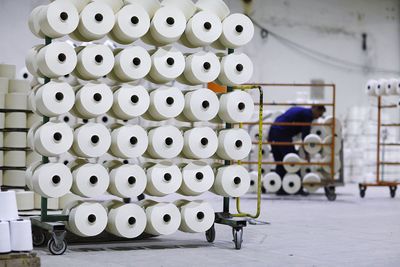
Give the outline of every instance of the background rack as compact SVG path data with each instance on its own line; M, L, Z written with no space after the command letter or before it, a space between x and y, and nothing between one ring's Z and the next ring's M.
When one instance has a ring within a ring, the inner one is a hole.
M400 143L383 143L381 139L381 131L382 127L400 127L400 123L382 123L382 119L381 117L383 109L397 108L397 104L382 105L382 96L377 96L377 136L376 159L376 178L375 182L367 183L369 182L359 183L359 189L361 198L364 198L366 193L367 187L389 187L390 196L393 198L395 197L398 185L400 185L400 182L388 182L383 180L384 171L381 172L381 166L388 165L396 166L400 166L400 162L388 162L381 160L381 148L385 146L400 146Z
M330 127L332 136L335 136L336 103L336 84L302 84L268 83L255 83L248 86L259 86L260 88L271 87L289 88L306 87L314 87L323 89L327 88L331 89L331 101L326 103L291 103L277 102L255 103L259 106L310 106L323 105L332 108L332 116L333 118L332 123L305 123L301 122L295 123L273 122L262 122L262 125L300 126L326 126ZM300 162L296 163L284 162L266 162L262 161L260 165L290 165L313 166L330 166L331 171L329 179L324 180L319 183L306 183L310 185L316 185L324 187L325 195L329 201L335 201L337 196L336 193L336 186L344 186L344 171L343 164L340 170L338 179L335 179L334 164L335 166L335 154L331 153L331 162ZM305 142L272 142L262 141L262 145L289 146L304 146ZM335 145L335 138L332 138L332 143L328 144L321 144L321 146L330 146L332 151L334 151ZM258 162L248 161L241 163L251 165L258 164ZM245 122L240 125L255 125L258 123L252 122ZM343 148L339 156L341 161L343 162Z

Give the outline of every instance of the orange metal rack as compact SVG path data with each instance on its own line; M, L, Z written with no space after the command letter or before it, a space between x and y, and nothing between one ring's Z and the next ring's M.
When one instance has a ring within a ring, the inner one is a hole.
M308 106L323 105L332 108L332 117L336 119L336 84L302 84L268 83L257 83L253 84L249 84L246 86L261 86L264 90L268 88L292 88L290 89L301 87L319 87L323 89L330 88L332 93L331 96L331 101L326 103L293 103L271 102L263 103L263 106ZM326 198L330 201L336 200L336 191L335 193L336 186L340 186L344 185L343 168L341 168L339 179L335 179L335 174L334 170L335 162L335 154L331 153L331 162L300 162L296 163L280 162L262 162L262 165L290 165L313 166L330 166L330 177L318 184L312 183L314 185L324 186ZM335 134L335 119L333 119L331 123L307 123L299 122L294 123L272 122L263 122L263 125L301 126L326 126L331 128L333 137ZM300 146L304 146L305 142L268 142L264 141L262 145L289 146L293 145ZM330 146L332 151L334 151L335 145L335 138L332 138L332 142L329 144L320 144L323 146ZM249 165L258 164L258 162L246 161L241 161L241 164L245 164ZM240 125L257 125L259 122L245 122ZM341 160L343 163L343 155L341 152ZM259 106L259 103L255 104Z
M393 165L400 166L400 162L386 162L381 160L381 146L400 146L400 143L381 143L381 131L382 127L400 127L400 123L382 123L382 119L381 117L383 108L384 109L397 108L397 105L393 104L391 105L383 105L381 95L377 99L377 139L376 162L376 181L373 183L359 183L359 187L360 193L361 198L364 198L366 193L367 187L389 187L390 195L393 199L395 197L398 185L400 185L400 182L387 182L383 180L383 172L381 176L381 165Z

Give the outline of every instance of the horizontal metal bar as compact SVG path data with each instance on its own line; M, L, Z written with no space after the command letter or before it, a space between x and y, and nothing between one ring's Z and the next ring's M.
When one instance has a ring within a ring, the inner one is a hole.
M400 162L378 162L382 165L400 165Z
M268 103L264 103L263 106L322 106L320 105L327 106L334 106L334 104L332 103L292 103L274 102L270 102ZM255 103L256 106L258 106L261 104L259 103Z
M324 87L333 87L336 85L332 84L314 84L290 83L252 83L250 84L246 84L245 86L267 86L286 87Z
M386 124L381 124L381 126L386 127L400 127L400 123L384 123Z
M395 104L390 104L392 105L381 105L381 109L384 108L395 108L399 107Z
M261 162L262 165L290 165L297 166L295 165L306 166L329 166L332 164L329 162ZM239 162L242 164L255 165L259 163L255 161L254 161L243 161Z
M294 122L264 122L261 124L265 125L269 125L286 126L326 126L331 127L334 125L330 123L312 123ZM243 122L242 125L259 125L259 122ZM233 125L239 125L239 123L237 123Z
M310 143L298 142L267 142L265 141L261 143L264 145L282 146L294 146L292 145L300 146L304 146L309 144ZM315 145L326 146L330 146L333 144L329 143L320 143ZM258 144L258 142L256 141L255 141L251 143Z
M400 185L400 182L389 182L381 181L377 183L361 183L358 185L363 186L379 187L390 186L396 186Z
M381 146L400 146L400 143L380 143Z

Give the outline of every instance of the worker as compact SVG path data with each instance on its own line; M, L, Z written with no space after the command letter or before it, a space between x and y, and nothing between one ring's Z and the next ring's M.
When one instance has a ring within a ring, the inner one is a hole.
M293 107L288 110L283 114L276 118L275 122L282 123L311 123L312 121L322 117L326 110L323 105L316 105L311 108ZM311 127L309 126L294 126L272 125L268 137L268 142L293 142L293 137L301 133L303 139L310 133ZM282 162L285 156L290 153L297 153L295 149L294 145L286 146L271 145L271 151L276 162ZM275 170L278 175L283 179L286 173L286 171L282 165L278 165ZM285 194L282 188L277 194ZM309 156L306 152L307 160L309 160Z

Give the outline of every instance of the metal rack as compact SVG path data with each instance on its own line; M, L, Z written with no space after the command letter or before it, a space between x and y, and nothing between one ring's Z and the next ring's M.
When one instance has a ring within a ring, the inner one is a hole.
M381 141L381 131L382 127L400 127L400 123L382 123L381 117L383 109L397 108L396 104L386 105L382 104L382 98L380 95L377 99L377 136L376 159L376 178L375 182L367 183L359 183L359 187L360 193L361 198L364 198L366 193L367 187L389 187L390 195L393 199L395 197L398 185L400 185L400 182L388 182L383 180L383 171L381 174L381 166L388 165L396 166L400 166L400 162L388 162L381 160L381 148L385 146L400 146L400 143L385 143Z
M332 92L331 101L326 103L319 103L315 104L311 103L290 103L278 102L256 103L260 106L309 106L324 105L332 108L332 116L333 118L332 123L311 123L295 122L291 123L279 122L262 122L262 125L298 126L325 126L330 127L332 136L335 136L336 101L336 84L300 84L268 83L261 83L259 84L251 84L248 86L259 86L260 88L269 87L291 88L304 87L309 87L330 88ZM320 183L306 183L310 185L323 186L326 196L329 201L335 201L337 196L335 190L337 186L344 186L343 166L341 169L338 179L335 179L335 173L334 169L335 163L335 154L331 153L331 162L300 162L296 163L286 162L270 162L262 161L260 165L289 165L312 166L330 166L330 177ZM261 145L288 146L304 146L305 142L271 142L263 141ZM335 146L335 138L332 138L332 142L329 144L321 144L321 146L330 146L333 153ZM241 163L251 165L258 164L258 162L247 161ZM246 122L241 125L253 125L258 124L253 122ZM340 156L341 161L343 162L343 151L342 149Z
M247 226L248 218L258 218L261 211L261 171L262 149L262 129L263 99L263 93L260 86L248 86L235 88L231 87L227 87L227 93L236 89L245 90L258 89L260 93L260 103L259 130L258 179L259 183L257 197L257 209L256 214L243 213L240 208L240 198L236 198L236 206L238 213L234 214L230 213L229 198L223 197L223 212L215 212L215 221L212 227L206 231L205 235L208 242L214 242L216 233L214 224L218 224L227 225L232 227L233 241L236 249L240 249L243 241L243 228ZM47 202L47 198L41 197L41 212L40 216L35 216L30 218L33 226L33 240L35 246L39 246L44 245L47 239L48 233L50 234L50 238L47 244L49 251L54 255L63 255L67 248L66 236L67 232L66 227L64 222L68 221L69 215L52 215L48 213ZM137 239L123 239L114 237L110 240L126 241ZM42 164L49 163L48 157L42 157ZM82 240L98 240L98 238L79 238ZM49 121L49 117L43 117L43 124ZM110 235L105 233L100 234L109 240ZM46 37L46 45L50 44L52 40ZM233 124L225 124L225 128L232 128ZM230 165L232 161L225 161L225 165ZM45 78L45 83L51 82L49 78ZM229 49L227 53L233 53L234 49ZM123 201L129 202L128 198Z

